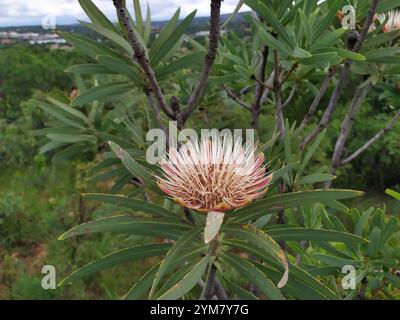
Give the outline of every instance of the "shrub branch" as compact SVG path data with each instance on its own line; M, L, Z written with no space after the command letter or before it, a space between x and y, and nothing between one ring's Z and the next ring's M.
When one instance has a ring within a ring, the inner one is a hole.
M252 128L255 129L258 127L258 119L260 115L261 111L261 107L263 95L265 90L265 86L263 85L265 82L265 72L269 53L269 49L267 46L263 46L261 52L262 57L260 66L258 71L256 84L255 95L255 100L251 107L252 113Z
M300 146L303 148L310 142L314 140L327 126L331 119L331 117L336 108L338 102L343 88L344 88L348 80L351 64L352 66L352 60L346 59L340 75L336 86L321 120L319 124L303 141ZM373 21L374 16L376 11L378 0L372 0L361 32L354 46L351 50L356 53L359 52L366 37L369 29Z
M181 116L181 120L184 124L190 116L195 110L197 108L200 98L204 92L213 65L216 58L218 48L220 33L220 12L221 4L222 0L211 0L211 8L210 25L209 42L208 51L205 57L203 68L200 78L196 86L187 103L186 108L182 111Z
M147 57L144 49L137 38L132 27L128 12L126 6L125 1L121 0L113 0L114 5L117 11L118 16L122 22L125 28L129 42L131 46L134 51L134 59L138 62L146 76L149 82L149 86L154 96L157 101L160 108L166 115L172 119L174 119L175 115L173 111L166 101L163 94L154 72L150 65L149 61Z
M361 147L357 150L351 155L342 161L341 164L342 165L346 164L350 162L356 158L369 148L370 146L381 138L388 132L393 129L393 128L396 123L400 118L400 108L388 124L374 136L369 140Z

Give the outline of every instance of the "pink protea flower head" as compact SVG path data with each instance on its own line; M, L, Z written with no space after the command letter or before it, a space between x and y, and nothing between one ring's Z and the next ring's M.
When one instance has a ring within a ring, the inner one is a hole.
M177 148L170 148L168 153L169 161L165 160L160 164L165 177L157 177L159 187L182 206L204 212L216 211L222 212L243 206L255 199L261 197L266 191L272 179L272 174L266 176L266 169L264 163L264 154L256 149L254 145L243 145L241 139L234 139L229 135L218 134L195 141L190 141Z
M387 13L387 20L386 18L386 14L379 14L378 19L381 24L385 24L383 28L383 32L390 32L394 30L400 30L400 10L392 10Z

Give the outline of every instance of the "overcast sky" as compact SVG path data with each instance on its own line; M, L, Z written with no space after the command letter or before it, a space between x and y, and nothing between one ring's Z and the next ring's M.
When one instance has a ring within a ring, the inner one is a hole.
M0 0L0 26L41 25L42 19L48 15L55 15L58 24L69 24L74 23L78 20L86 20L85 15L79 5L78 0L53 0L49 1L43 0ZM209 16L209 1L205 0L149 0L147 1L142 0L141 3L144 10L146 6L146 2L150 4L153 20L165 20L172 16L177 8L181 6L181 17L198 8L197 16ZM115 10L111 0L94 0L94 2L110 19L115 20ZM236 5L239 0L224 0L222 6L222 13L229 13L233 11ZM132 6L133 1L129 0L126 2Z

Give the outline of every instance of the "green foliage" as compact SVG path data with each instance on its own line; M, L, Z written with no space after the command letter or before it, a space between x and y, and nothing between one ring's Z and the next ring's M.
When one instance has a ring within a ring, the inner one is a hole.
M253 220L260 216L288 208L302 207L315 202L330 202L357 196L359 193L352 191L310 191L303 193L291 193L267 198L230 214L228 219L222 228L221 245L216 249L212 249L214 241L208 246L210 251L201 261L193 260L188 260L189 264L194 263L193 268L185 269L185 273L173 267L174 258L178 253L182 255L197 251L207 249L199 233L204 227L204 220L199 219L195 225L186 220L181 209L176 215L177 206L169 213L168 207L156 209L156 205L141 205L139 200L107 195L88 195L94 199L104 201L135 210L133 216L115 216L76 226L59 237L63 240L85 234L109 232L116 234L140 235L144 236L163 237L176 241L172 247L165 245L147 244L142 247L128 248L108 255L79 269L63 280L61 284L71 282L78 278L125 262L150 256L162 256L170 248L167 254L160 264L158 271L144 276L141 281L146 281L146 287L151 288L149 296L161 299L171 298L177 299L191 291L206 272L207 265L211 265L211 261L216 263L220 272L232 266L250 280L253 276L262 291L271 299L284 299L284 295L277 289L285 285L289 272L289 266L286 255L273 239L274 235L270 236L262 230L252 225L239 226L246 221ZM247 251L251 253L261 251L264 262L275 261L284 271L281 280L274 283L259 269L250 261L245 262L235 257L229 252L244 248L233 245L237 239L248 247ZM281 240L292 240L296 234L298 240L339 241L361 243L367 243L366 239L341 232L336 233L327 231L325 233L314 229L299 229L299 232L280 233L275 230L275 236ZM112 145L112 150L122 161L125 167L134 175L142 178L146 187L152 190L152 177L154 173L149 168L145 169L130 157L128 152L116 145ZM157 288L162 278L169 275L173 281L169 282L169 290L157 292ZM137 282L126 297L131 297L138 287L142 288L143 284ZM288 297L297 297L293 292L289 290ZM231 244L227 247L224 246L224 240ZM262 213L258 213L257 207L262 208ZM164 212L168 218L159 216ZM201 257L200 253L197 258Z
M72 78L64 75L64 69L69 65L82 61L82 55L76 52L72 52L59 50L55 51L44 47L30 47L22 45L8 47L0 50L0 64L2 67L0 71L0 79L8 79L0 82L0 117L15 120L19 117L21 111L19 107L21 102L30 98L35 90L39 90L44 92L48 92L55 88L70 91L74 84Z
M356 209L350 209L341 201L364 195L360 192L345 189L319 190L314 188L337 178L327 172L326 164L317 168L314 159L327 135L325 130L304 150L298 147L304 137L303 128L286 120L284 138L281 142L275 129L260 131L260 140L267 141L262 148L274 173L274 178L267 197L242 208L227 213L219 238L206 246L201 235L206 223L201 216L162 199L163 195L155 184L154 177L159 175L159 169L144 162L145 140L144 131L154 127L154 115L146 113L146 121L139 124L116 112L103 113L104 107L123 103L128 100L145 101L144 93L148 92L146 75L131 57L133 52L126 38L125 26L121 21L117 27L113 26L92 3L84 8L93 24L82 24L105 37L115 45L107 46L75 34L64 34L65 38L92 59L93 64L71 67L69 71L82 76L92 75L97 78L92 88L83 87L80 95L71 102L54 100L36 101L41 109L57 120L56 125L41 132L49 139L42 152L59 149L62 154L71 147L79 155L88 144L100 151L100 146L109 141L111 151L91 172L96 182L112 178L115 182L110 194L87 194L89 198L133 210L131 215L115 215L75 226L60 236L60 241L87 234L108 233L168 239L173 245L150 242L111 253L78 269L60 283L65 284L126 262L155 256L159 258L150 270L127 293L126 298L176 299L193 296L199 282L216 269L226 287L231 289L228 294L255 298L248 288L250 283L256 285L267 299L334 299L351 297L339 285L341 267L351 264L360 270L357 281L368 284L376 278L390 278L398 261L395 253L391 250L392 238L399 228L397 218L385 218L385 211L373 208L362 214ZM378 64L392 62L399 50L376 30L369 35L365 49L359 53L346 48L345 30L337 28L336 15L344 1L319 5L310 1L294 1L273 2L245 1L259 15L260 20L247 17L254 37L251 42L242 40L235 33L225 34L211 84L216 85L229 81L234 89L253 86L255 75L261 64L260 47L267 46L278 54L289 82L282 90L294 85L314 90L310 80L329 69L339 68L351 60L355 74L365 75L365 70L371 70L374 84L387 71ZM179 9L154 40L149 35L149 14L145 23L138 1L134 1L136 23L129 26L143 47L145 55L162 84L173 76L174 82L165 85L178 95L181 102L186 102L195 85L190 75L204 53L204 47L188 37L192 51L182 46L183 35L194 18L195 11L179 23ZM396 96L392 84L386 81L380 99L390 102ZM220 104L221 93L214 89L207 92L202 101L206 107L213 100ZM127 183L139 181L130 196L110 195L122 190ZM393 297L398 293L388 284L380 294ZM358 290L359 295L374 294L373 289L362 285ZM266 62L266 74L275 69L271 54ZM179 256L185 256L185 268L175 263ZM126 139L126 127L134 134L132 138ZM230 273L239 273L237 279L230 277ZM60 126L71 131L59 132ZM147 201L138 200L143 195Z

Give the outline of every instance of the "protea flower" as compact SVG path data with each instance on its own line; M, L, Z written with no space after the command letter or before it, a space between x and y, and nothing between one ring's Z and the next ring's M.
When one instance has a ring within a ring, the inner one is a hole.
M182 206L202 212L207 212L207 216L204 237L206 243L210 242L217 235L223 220L225 211L243 206L264 194L272 179L272 174L267 175L264 163L264 154L256 150L254 145L243 146L241 139L233 140L230 135L215 134L210 137L188 142L179 148L170 148L168 153L169 161L163 161L161 167L164 173L164 178L158 177L158 184L160 188Z
M386 14L379 14L378 19L381 24L385 24L383 28L383 32L390 32L394 30L400 30L400 10L392 10L387 13L388 18L386 20Z
M197 142L190 141L178 148L169 149L169 160L161 164L165 177L158 177L158 184L160 188L182 206L202 212L216 211L221 212L244 206L253 200L260 197L267 191L267 187L272 179L272 175L266 175L266 169L264 163L264 154L257 151L254 146L244 146L240 139L233 140L229 135L217 134L209 138L204 138Z

